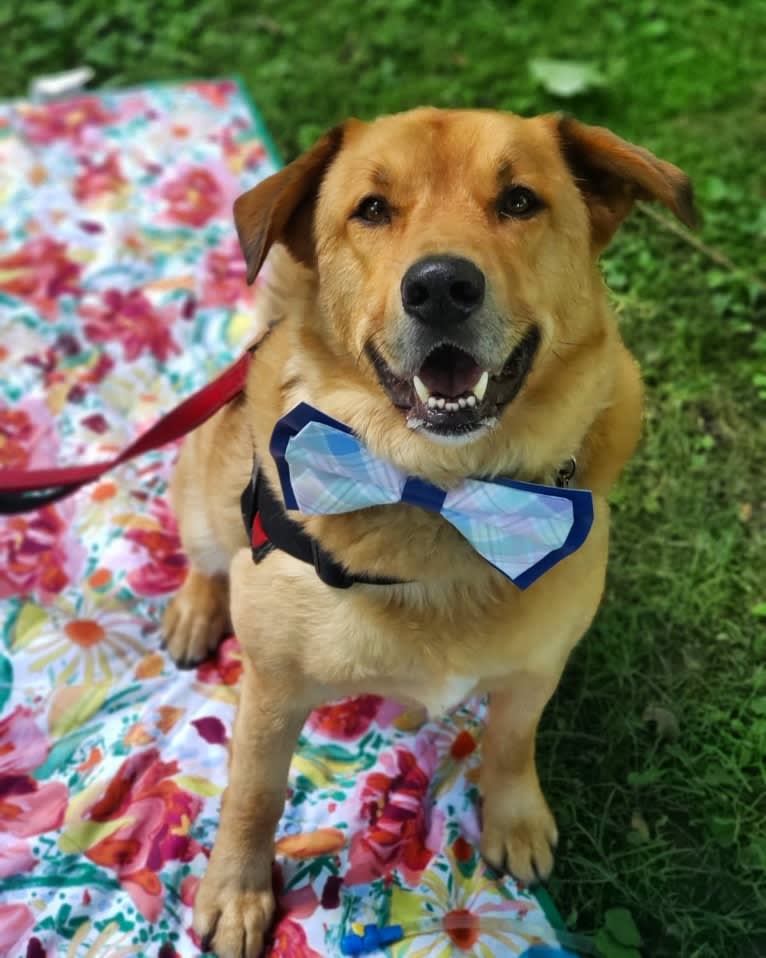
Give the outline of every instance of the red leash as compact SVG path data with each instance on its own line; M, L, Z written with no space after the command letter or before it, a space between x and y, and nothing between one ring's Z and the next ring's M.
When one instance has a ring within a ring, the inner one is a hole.
M160 419L114 458L89 465L26 470L22 469L0 469L0 514L14 514L33 510L66 497L85 485L94 481L118 465L144 453L155 450L187 434L202 424L243 390L252 357L252 347L217 378L193 394Z

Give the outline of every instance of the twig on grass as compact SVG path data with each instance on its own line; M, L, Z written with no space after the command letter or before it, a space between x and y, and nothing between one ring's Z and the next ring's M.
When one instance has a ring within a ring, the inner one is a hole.
M666 230L676 235L712 261L728 270L739 274L749 282L757 285L766 290L766 282L756 275L741 269L725 253L703 242L686 228L652 207L648 203L640 201L636 205L640 211L653 220Z

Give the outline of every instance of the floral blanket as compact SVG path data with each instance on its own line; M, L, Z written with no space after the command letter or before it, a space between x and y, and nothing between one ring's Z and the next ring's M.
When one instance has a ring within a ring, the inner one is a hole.
M21 958L148 956L166 958L200 953L191 928L191 904L215 835L241 662L236 638L226 638L216 657L191 673L178 672L159 648L159 622L164 605L185 576L185 560L164 494L176 448L138 460L60 504L0 521L0 955ZM252 333L257 286L248 291L230 213L234 197L274 170L277 159L254 109L236 81L161 86L40 104L21 102L0 105L0 468L90 462L110 455L224 367ZM356 923L429 923L385 952L400 958L524 955L532 942L522 923L548 926L538 899L488 871L477 856L477 755L484 705L475 701L443 720L422 725L393 703L366 696L320 709L308 721L292 766L288 804L280 825L275 872L281 911L269 954L289 958L335 956Z

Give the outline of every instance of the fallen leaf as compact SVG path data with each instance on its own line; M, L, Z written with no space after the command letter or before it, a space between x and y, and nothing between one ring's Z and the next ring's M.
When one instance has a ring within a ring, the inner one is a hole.
M595 66L589 63L581 61L569 61L537 58L530 61L529 66L532 77L548 92L556 96L565 97L575 96L595 87L605 86L605 78Z
M635 831L642 841L647 841L651 838L649 827L641 812L634 812L631 818L631 828Z
M641 771L628 773L627 778L627 782L629 786L637 788L650 786L661 780L663 776L662 770L651 766Z
M635 948L623 945L614 939L612 935L603 928L597 934L595 938L595 943L601 958L641 958L640 952Z
M642 716L643 722L655 722L657 734L660 739L675 740L680 736L680 728L678 720L674 713L668 709L660 706L649 705L645 710Z
M617 942L624 946L631 947L639 947L643 941L630 911L626 908L619 907L608 910L605 915L605 928Z

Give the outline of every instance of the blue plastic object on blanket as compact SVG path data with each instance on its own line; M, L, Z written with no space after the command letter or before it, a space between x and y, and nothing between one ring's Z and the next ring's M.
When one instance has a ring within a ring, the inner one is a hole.
M341 950L344 956L358 956L365 955L399 941L404 937L404 929L400 924L381 927L371 924L366 924L362 935L351 933L344 936L341 941Z
M533 945L522 954L521 958L578 958L573 952L567 951L557 946L543 945Z

